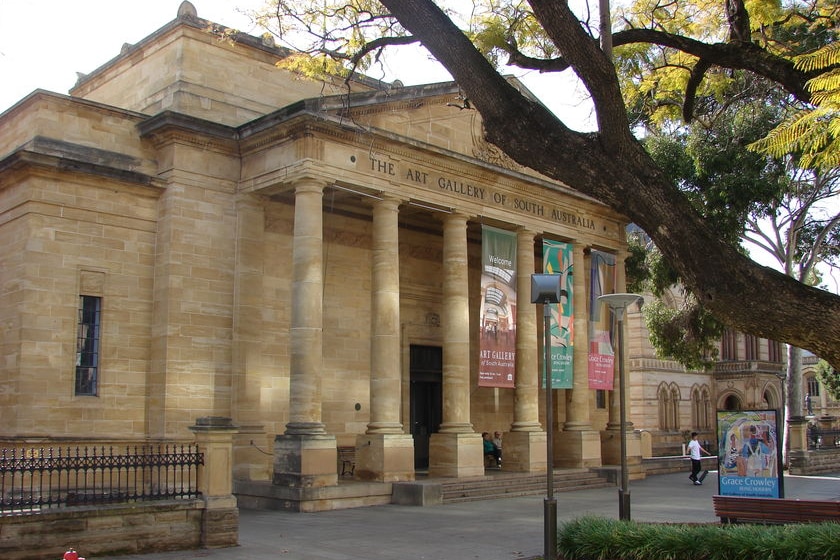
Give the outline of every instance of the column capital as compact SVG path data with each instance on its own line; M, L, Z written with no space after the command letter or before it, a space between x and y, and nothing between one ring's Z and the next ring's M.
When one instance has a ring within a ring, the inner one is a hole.
M325 180L311 177L305 177L294 180L291 184L294 188L295 193L308 192L323 194L324 190L329 183Z

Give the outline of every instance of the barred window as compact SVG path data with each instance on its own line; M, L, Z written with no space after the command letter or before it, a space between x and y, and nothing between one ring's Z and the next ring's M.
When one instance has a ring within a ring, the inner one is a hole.
M76 353L75 395L97 396L98 392L98 367L100 344L101 297L81 295L80 300Z

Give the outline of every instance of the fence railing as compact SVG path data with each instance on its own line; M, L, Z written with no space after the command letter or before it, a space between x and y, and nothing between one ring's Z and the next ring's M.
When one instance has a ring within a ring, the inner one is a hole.
M840 447L840 430L826 430L814 427L808 429L808 448L812 450L827 449L835 449Z
M124 453L112 447L86 447L10 449L0 449L0 514L4 515L37 512L47 508L171 499L197 498L201 495L197 488L198 467L203 464L204 458L195 444L126 446Z

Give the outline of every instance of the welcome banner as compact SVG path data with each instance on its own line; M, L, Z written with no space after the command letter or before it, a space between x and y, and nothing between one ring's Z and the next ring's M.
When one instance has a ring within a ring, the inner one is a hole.
M611 340L612 313L606 305L599 305L598 297L605 294L615 293L616 279L616 260L615 255L592 249L591 254L590 296L588 373L589 389L612 390L613 386L615 358Z
M573 253L571 244L548 240L543 240L543 272L549 274L556 274L560 276L561 294L561 302L557 304L550 304L550 363L548 367L551 373L552 388L559 389L573 388L573 346L574 342L573 321ZM543 387L545 387L545 371L543 371Z
M479 386L513 388L515 384L515 350L516 326L515 321L517 297L516 290L516 269L517 247L515 233L483 225L482 236L482 261L480 322L479 329L480 335Z

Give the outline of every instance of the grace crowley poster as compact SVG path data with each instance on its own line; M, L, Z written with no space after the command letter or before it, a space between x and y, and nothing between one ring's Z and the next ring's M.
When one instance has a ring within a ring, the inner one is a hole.
M717 411L717 429L719 456L719 494L729 496L779 498L783 497L783 490L781 462L781 443L779 439L779 418L776 410L749 410L745 411Z
M479 328L480 350L478 386L511 388L515 387L516 311L517 296L516 291L516 269L517 247L515 233L483 225L482 232L482 260L480 321Z
M558 274L560 278L561 297L559 304L550 304L550 368L553 389L569 389L573 387L573 357L574 333L573 328L574 320L573 297L573 251L572 244L544 239L543 244L543 272L549 274ZM545 388L545 374L542 381Z
M589 299L590 315L588 324L589 330L588 376L590 389L605 390L612 390L614 383L615 358L612 343L612 335L613 313L607 305L600 305L598 297L605 294L615 293L616 283L616 257L612 254L592 249L590 257L590 295Z

